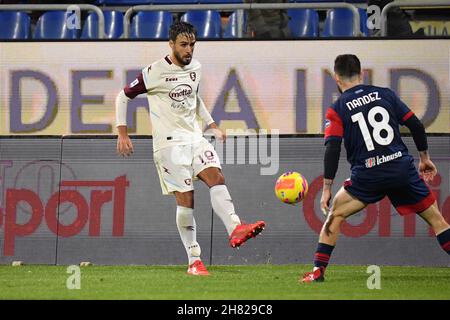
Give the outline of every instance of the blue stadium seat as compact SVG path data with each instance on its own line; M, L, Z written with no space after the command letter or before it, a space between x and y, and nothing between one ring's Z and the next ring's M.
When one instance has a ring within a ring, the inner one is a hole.
M68 14L64 11L50 11L46 12L40 16L37 22L34 34L34 39L77 39L78 35L78 30L75 28L69 29L67 25L67 20L66 18Z
M200 1L196 0L153 0L152 3L155 4L196 4Z
M228 21L223 32L223 38L239 38L238 33L238 16L236 11L229 16ZM243 19L243 23L242 28L243 34L245 34L246 28L246 22L247 16L244 11Z
M197 30L197 37L202 39L209 38L221 38L221 18L220 14L216 11L212 10L203 11L199 10L193 10L189 11L182 15L181 21L191 23Z
M367 4L367 0L289 0L289 2L294 3L316 3L325 2L329 3L338 2L357 3L360 3Z
M229 4L244 3L244 1L242 0L199 0L198 2L201 4Z
M143 5L150 4L153 2L150 0L98 0L94 3L97 5L112 5L119 6L124 5L122 6Z
M332 9L328 10L326 15L325 24L322 36L327 37L348 37L353 36L353 19L352 21L353 16L352 12L348 9L342 8Z
M367 25L368 15L366 10L361 8L358 8L358 9L360 16L360 29L364 36L368 36L368 29Z
M0 11L0 39L25 39L29 38L30 32L30 18L27 14L23 12L5 11Z
M312 9L288 9L288 15L290 18L289 25L293 38L306 37L314 37L318 36L319 32L319 16L316 10Z
M350 9L342 8L338 8L336 9L332 9L327 11L327 15L325 20L325 24L322 36L327 37L342 37L353 36L353 14ZM359 9L360 19L360 29L363 34L368 35L366 23L367 19L367 12L363 9Z
M123 13L119 11L105 10L103 12L105 20L105 38L110 39L116 39L120 38L123 32ZM88 16L83 27L81 38L84 39L98 39L98 17L96 13L92 11Z
M173 21L173 17L171 13L167 11L143 11L139 12L132 18L130 34L131 38L141 38L162 39L169 40L169 29Z

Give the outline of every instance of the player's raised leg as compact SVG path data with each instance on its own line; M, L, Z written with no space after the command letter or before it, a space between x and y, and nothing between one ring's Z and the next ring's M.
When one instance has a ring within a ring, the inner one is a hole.
M351 215L360 211L366 207L367 205L354 197L342 187L335 196L326 220L321 229L318 246L314 258L314 267L313 272L309 272L303 275L302 282L309 282L316 281L320 282L324 280L324 274L327 267L333 250L336 244L340 231L340 227L343 221Z
M241 245L249 239L255 237L265 228L265 221L257 221L256 223L248 224L242 223L238 215L236 214L233 202L227 187L225 184L225 179L220 168L214 167L208 167L200 172L197 176L209 186L210 192L211 203L214 211L220 218L225 225L229 238L230 245L234 248Z
M188 192L174 192L176 199L177 205L176 218L176 222L179 233L188 256L189 262L188 274L195 275L210 275L202 262L200 257L201 253L201 249L196 239L196 223L193 214L193 191Z
M436 202L418 215L425 220L430 226L433 230L441 247L446 253L450 255L450 226L445 220L438 208Z

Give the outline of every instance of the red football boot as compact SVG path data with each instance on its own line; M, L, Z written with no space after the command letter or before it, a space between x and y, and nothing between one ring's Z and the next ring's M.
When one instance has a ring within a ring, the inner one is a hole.
M260 233L265 227L265 222L263 221L257 221L256 223L250 224L243 224L236 226L236 227L232 233L229 238L229 244L230 242L231 247L236 248L240 246L249 239L254 237Z
M209 273L201 260L196 260L194 263L189 266L187 273L191 275L207 276Z
M319 268L315 270L316 271L305 273L303 276L303 277L300 282L304 283L317 282L322 282L325 280L324 277L324 270L321 268Z

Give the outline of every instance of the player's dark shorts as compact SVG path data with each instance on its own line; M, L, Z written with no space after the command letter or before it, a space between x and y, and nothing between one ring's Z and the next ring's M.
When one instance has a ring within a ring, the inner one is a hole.
M353 196L363 202L368 204L377 202L387 196L400 215L405 215L415 213L419 213L427 209L435 202L435 198L428 186L419 175L415 166L413 158L410 155L402 158L370 168L365 169L353 170L351 178L344 183L344 188Z

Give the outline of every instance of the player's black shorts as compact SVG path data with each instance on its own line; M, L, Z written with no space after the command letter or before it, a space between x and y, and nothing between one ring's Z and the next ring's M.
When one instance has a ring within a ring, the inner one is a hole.
M409 156L403 159L399 159L374 167L366 169L354 170L350 179L344 183L344 188L353 196L363 202L368 204L377 202L387 196L400 215L405 215L413 213L419 213L427 209L435 202L435 198L428 186L419 175L414 164L413 158Z

